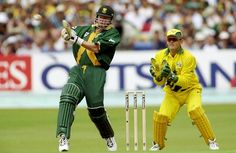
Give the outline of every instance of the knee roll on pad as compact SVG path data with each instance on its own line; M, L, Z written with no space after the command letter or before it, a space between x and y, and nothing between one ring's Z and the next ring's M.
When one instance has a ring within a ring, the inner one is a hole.
M68 83L63 87L60 99L61 102L68 102L76 104L81 95L81 92L79 87L72 83Z
M195 119L201 117L204 113L204 111L202 107L198 107L189 112L190 118L194 120Z
M104 108L100 108L96 109L88 109L89 111L89 115L91 119L96 126L99 131L100 134L102 138L107 138L112 137L114 136L114 132L110 124L105 111Z
M207 145L209 143L208 140L211 139L211 140L215 139L215 135L214 134L210 123L202 107L199 107L189 112L190 117L196 125L204 139Z
M160 148L160 150L164 148L165 146L165 141L164 143L166 132L167 132L167 128L168 122L169 120L167 116L158 114L158 112L156 111L154 111L153 116L153 120L154 130L153 134L154 142L158 144Z

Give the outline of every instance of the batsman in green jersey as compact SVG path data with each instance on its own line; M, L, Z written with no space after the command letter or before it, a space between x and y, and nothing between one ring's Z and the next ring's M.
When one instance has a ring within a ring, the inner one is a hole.
M191 53L191 52L181 47L183 40L182 32L177 29L172 29L167 32L166 37L168 47L164 49L157 52L154 58L151 59L151 63L150 72L153 77L154 82L158 85L164 86L165 95L160 107L159 112L154 111L153 118L154 131L153 132L153 138L154 146L149 150L154 151L162 150L165 146L165 142L164 142L167 130L167 125L171 123L179 110L186 103L188 114L197 127L209 148L211 150L218 150L219 148L216 142L216 137L209 121L202 106L202 101L201 96L202 88L197 77L195 73L196 63L196 59Z
M112 20L114 16L114 10L109 6L104 5L100 7L96 14L96 18L94 24L86 26L78 26L71 28L67 22L63 20L63 25L64 27L61 32L62 38L67 42L73 44L73 55L77 64L70 69L67 83L64 86L60 98L57 126L57 135L59 138L59 150L60 152L69 150L69 145L68 140L70 136L71 127L74 120L74 112L77 106L85 96L89 116L97 128L102 138L104 138L109 151L117 151L117 145L114 136L114 132L107 116L104 106L104 87L106 80L106 70L108 70L111 62L115 53L116 48L120 41L120 34L112 25Z

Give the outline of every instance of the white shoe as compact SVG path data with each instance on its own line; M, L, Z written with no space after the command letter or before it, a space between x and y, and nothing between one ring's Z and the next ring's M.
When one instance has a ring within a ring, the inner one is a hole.
M59 144L59 152L64 152L69 150L69 143L67 139L64 134L62 134L60 135Z
M209 139L208 142L209 140L209 149L212 150L219 150L219 147L217 143L216 144L216 139L212 140Z
M154 143L153 146L148 150L151 151L159 151L160 149L159 145Z
M114 137L109 137L111 138L105 138L106 142L107 148L109 151L116 151L117 149L117 145Z

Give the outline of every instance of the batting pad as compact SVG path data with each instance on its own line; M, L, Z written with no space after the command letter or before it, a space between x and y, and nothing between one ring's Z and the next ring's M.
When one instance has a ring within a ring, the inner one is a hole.
M60 96L61 100L61 101L65 101L70 102L76 104L76 103L81 97L81 91L79 87L75 84L71 83L67 83L67 85L66 83L62 90L61 97Z
M215 135L214 134L210 123L205 113L204 114L204 110L200 107L199 107L195 109L194 110L189 112L190 117L196 125L204 139L207 145L209 143L209 139L211 140L215 139Z
M154 142L158 144L160 148L160 150L164 148L165 146L165 145L164 141L167 130L168 121L168 117L163 115L159 115L157 111L154 111L153 116L153 120L154 130L153 134Z
M74 119L74 113L76 106L74 104L65 102L61 101L63 102L60 102L59 110L58 115L57 132L57 136L62 133L64 133L69 140L70 137L71 127L73 123Z
M58 115L57 128L57 136L62 133L64 133L69 140L70 137L71 127L73 123L74 119L74 113L76 106L77 101L80 97L80 91L78 87L74 84L70 83L68 83L63 87L62 92L60 98L60 102Z

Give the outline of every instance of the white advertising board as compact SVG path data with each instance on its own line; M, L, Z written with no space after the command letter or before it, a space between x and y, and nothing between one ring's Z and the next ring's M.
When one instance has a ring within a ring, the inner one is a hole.
M110 68L107 72L107 79L105 89L107 91L139 90L143 90L155 88L161 88L155 86L149 73L149 68L150 58L155 56L155 51L117 51L113 60L112 64ZM26 72L31 74L31 79L27 79L31 82L27 84L24 79L24 83L27 87L18 86L25 90L29 89L34 92L43 92L60 90L66 82L69 69L76 63L73 56L71 52L67 52L63 53L45 54L46 53L38 54L34 54L30 57L31 59L31 66L28 67L29 70L22 71L23 68L27 68L26 66L22 67L15 65L16 69L18 68L18 72L22 70L21 74L22 78L28 78L22 76ZM236 51L229 51L221 51L214 53L209 53L201 51L193 52L197 60L197 67L196 72L203 87L206 88L213 88L222 90L231 88L230 84L230 80L236 75ZM8 62L1 61L5 66L0 66L2 70L0 77L3 81L1 81L1 85L8 82L12 84L15 82L15 84L23 84L21 79L16 77L20 75L14 75L14 71L8 71L7 64L10 68L13 62ZM4 87L8 87L5 84ZM19 91L22 89L16 89Z
M71 52L67 52L63 53L58 53L48 54L44 53L40 54L34 54L30 56L17 56L1 57L0 64L0 108L40 108L58 107L58 103L60 95L61 89L66 82L69 69L76 63ZM143 90L146 92L148 105L153 105L160 104L163 94L160 87L155 86L149 73L149 66L150 58L155 56L155 51L117 51L110 68L107 72L107 77L105 89L106 95L104 100L107 106L123 106L124 96L124 90ZM236 76L236 50L229 51L229 50L221 51L213 53L209 53L201 51L193 52L197 60L197 67L196 72L203 87L208 89L203 90L203 99L204 103L235 103L236 90L232 90L230 84L230 80ZM82 106L87 105L83 101Z

